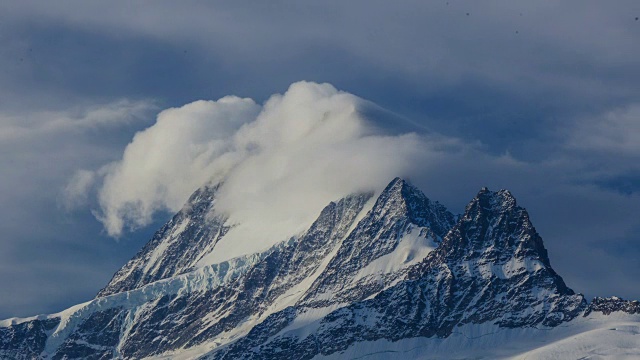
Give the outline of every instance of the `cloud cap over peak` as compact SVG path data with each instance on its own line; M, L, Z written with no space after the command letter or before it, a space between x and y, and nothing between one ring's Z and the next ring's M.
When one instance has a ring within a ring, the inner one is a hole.
M331 85L300 81L292 84L285 93L272 95L262 106L250 99L228 96L215 101L196 101L181 107L162 111L153 125L135 135L124 151L122 159L106 165L94 172L80 171L66 189L69 201L83 197L90 188L87 181L96 181L100 210L94 212L110 236L119 237L126 228L134 229L148 225L157 211L177 211L192 192L206 183L225 181L219 193L217 209L228 213L234 223L251 225L237 227L238 238L255 239L256 235L248 234L259 227L265 244L280 240L308 226L320 209L330 201L360 190L377 190L395 176L405 174L425 149L422 137L414 133L388 134L383 123L370 116L376 106L356 96L339 90ZM383 121L404 121L392 118L387 114Z

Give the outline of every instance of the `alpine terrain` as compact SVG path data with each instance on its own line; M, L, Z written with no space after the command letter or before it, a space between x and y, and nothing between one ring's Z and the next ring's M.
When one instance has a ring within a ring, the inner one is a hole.
M181 211L156 233L146 246L116 273L95 299L55 314L0 320L0 359L387 359L475 359L640 358L640 302L615 298L595 298L590 302L567 286L552 267L542 240L530 221L527 211L518 205L510 191L481 189L461 215L455 215L403 179L395 178L380 194L357 193L327 204L307 230L264 250L218 263L208 260L235 225L215 206L219 185L205 186L195 192Z

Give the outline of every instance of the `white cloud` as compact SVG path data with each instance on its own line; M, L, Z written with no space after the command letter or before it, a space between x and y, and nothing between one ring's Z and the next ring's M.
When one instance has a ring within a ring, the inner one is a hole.
M173 211L178 210L190 193L210 180L215 176L223 174L233 162L233 154L229 154L229 139L239 127L256 116L260 108L252 100L235 97L226 97L216 101L197 101L179 108L168 109L160 113L154 125L136 134L125 150L121 161L109 164L102 168L98 173L104 173L104 181L99 193L100 210L99 217L104 224L108 233L113 236L119 236L126 224L133 228L148 224L156 211L167 209Z
M85 170L78 170L65 187L63 191L62 197L63 206L68 210L69 210L83 206L87 204L88 194L94 184L96 179L96 175L93 171Z
M218 209L230 213L232 222L241 224L229 233L209 261L219 261L232 255L239 255L253 248L269 245L306 228L328 202L357 191L378 190L395 176L406 174L421 156L425 147L419 135L409 134L393 136L384 135L372 122L362 117L358 110L367 103L352 95L338 92L328 84L297 83L292 85L284 96L275 95L265 104L264 109L255 122L248 124L237 133L234 142L238 149L253 149L228 175L219 198Z
M558 154L556 162L560 165L571 169L576 183L591 183L624 192L637 192L640 173L640 104L632 104L627 106L612 109L600 114L580 118L572 122L560 133L564 138L562 145L562 152Z
M148 112L156 107L151 101L133 101L126 99L122 99L109 103L77 108L64 111L42 111L34 113L15 115L0 114L0 141L23 141L27 138L33 140L39 137L64 137L75 132L112 127L129 124L145 117Z
M640 156L640 104L636 104L620 109L616 109L599 116L594 117L587 119L575 124L571 131L567 146L574 149L607 153L614 155L620 155L636 157Z
M146 117L154 105L148 101L134 101L125 99L108 103L79 106L63 111L26 111L19 113L0 112L0 162L1 174L0 201L8 205L18 200L21 207L41 201L55 199L59 204L68 209L84 205L87 199L86 193L91 189L93 173L88 171L77 171L83 168L94 168L117 157L122 150L121 132L139 128L147 123ZM61 191L50 191L53 189L61 189ZM69 180L71 173L74 177Z
M359 190L381 189L391 178L407 172L416 161L426 153L423 138L411 133L388 136L376 122L364 118L359 110L366 107L371 112L371 104L353 95L339 91L329 84L293 83L286 93L274 95L261 107L249 99L226 97L216 101L197 101L182 107L161 112L155 124L135 136L124 152L122 160L107 165L97 172L104 177L99 193L100 210L98 216L109 234L118 237L126 227L133 229L149 224L155 212L164 210L177 211L192 192L207 182L226 180L219 193L218 209L230 214L232 222L240 224L229 237L247 242L256 241L268 245L305 228L328 202ZM68 188L75 189L81 187L72 182ZM260 238L256 239L255 229L260 229Z

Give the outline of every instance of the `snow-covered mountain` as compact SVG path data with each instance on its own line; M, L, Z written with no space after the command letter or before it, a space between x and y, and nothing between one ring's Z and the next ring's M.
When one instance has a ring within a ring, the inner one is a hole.
M552 268L543 244L527 214L508 191L482 189L458 217L407 182L396 177L376 198L372 193L353 194L326 206L308 230L265 250L214 264L200 261L214 251L232 225L216 208L216 186L207 186L195 192L183 209L170 220L133 259L120 269L95 299L55 314L0 321L0 358L21 359L201 358L206 359L301 359L324 358L377 359L399 356L406 358L521 358L638 357L640 353L640 303L616 298L596 298L590 303L570 289Z

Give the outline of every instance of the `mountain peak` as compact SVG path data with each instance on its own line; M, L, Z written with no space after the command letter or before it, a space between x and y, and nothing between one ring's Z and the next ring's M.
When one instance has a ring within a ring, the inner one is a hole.
M534 283L541 288L545 288L553 293L572 296L574 292L566 286L563 280L552 268L542 239L532 224L528 214L524 208L517 206L515 197L507 190L501 190L493 192L484 187L478 194L467 206L465 212L453 229L449 232L438 250L447 261L457 263L471 262L482 268L490 264L492 274L495 268L502 268L493 276L510 278L516 276L524 278L537 279Z
M515 197L507 190L491 191L484 186L466 207L465 212L454 229L454 233L450 234L449 241L460 242L451 245L453 251L462 253L468 251L479 253L492 253L493 262L500 256L512 256L515 252L521 256L530 256L540 259L546 266L550 266L546 250L543 245L542 240L531 223L528 212L523 208L518 206Z
M328 264L326 270L314 283L303 299L304 306L320 307L339 302L347 303L352 301L364 299L390 285L394 276L399 277L400 271L395 276L390 273L418 262L438 244L455 223L455 217L441 204L429 200L420 190L401 178L394 178L379 196L373 206L341 244L335 255ZM384 273L385 281L374 278Z
M401 213L409 219L413 223L419 226L428 227L432 229L439 239L443 237L455 223L455 217L443 205L436 201L430 201L423 192L408 181L399 177L395 177L382 192L377 200L373 210L375 212L379 212L380 216L385 216L391 212Z
M478 193L475 198L471 201L470 205L476 202L483 208L487 210L496 211L506 211L517 207L517 203L515 198L509 190L503 189L496 191L490 191L487 187L483 187Z
M405 198L415 196L424 196L421 190L416 187L409 181L400 177L396 177L387 185L381 194L396 194L401 195Z
M420 190L413 186L409 181L399 177L395 177L385 188L381 194L389 194L408 195L416 191L420 192Z
M404 179L400 177L396 177L387 185L387 188L395 187L393 186L404 184L408 182Z
M396 205L401 205L407 202L405 201L417 195L422 194L419 190L415 189L409 182L401 178L396 177L389 183L381 193L377 201L377 204L393 203L394 207Z

